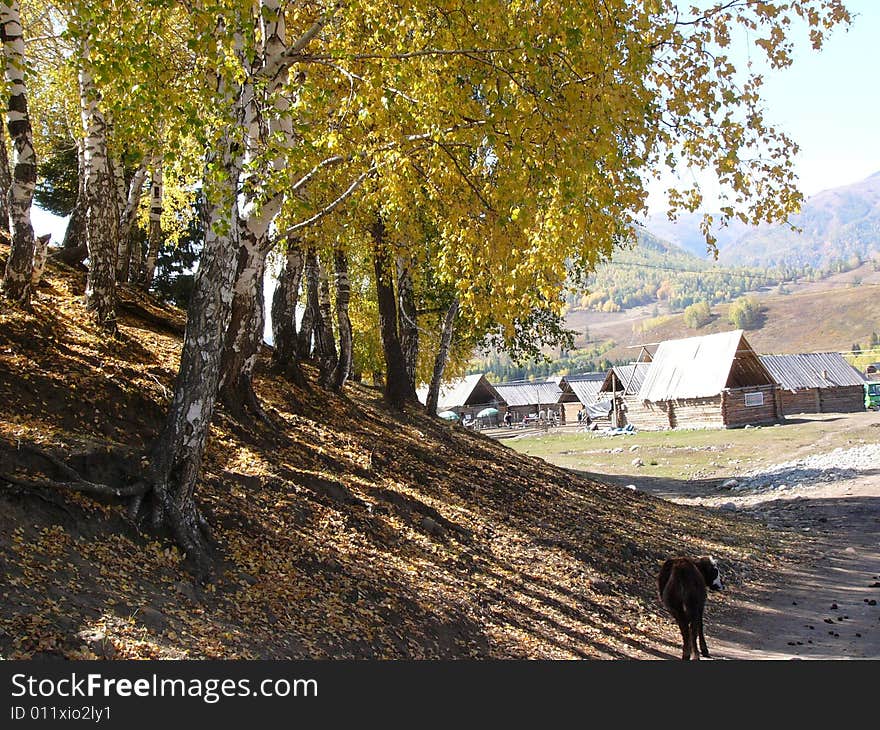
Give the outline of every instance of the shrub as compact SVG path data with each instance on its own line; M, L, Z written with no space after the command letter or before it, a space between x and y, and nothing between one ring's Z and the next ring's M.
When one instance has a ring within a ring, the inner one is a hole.
M756 328L761 324L763 308L754 297L746 296L735 301L730 307L728 315L728 321L737 328L746 330Z
M711 309L708 302L702 301L688 306L684 311L684 321L686 326L691 329L697 329L707 324L711 319Z

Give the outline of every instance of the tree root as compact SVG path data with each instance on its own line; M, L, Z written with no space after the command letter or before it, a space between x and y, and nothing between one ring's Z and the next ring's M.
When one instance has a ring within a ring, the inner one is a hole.
M75 519L75 515L69 510L65 504L43 493L46 489L45 485L24 480L14 477L0 474L0 483L5 483L7 490L16 495L23 496L34 497L52 506L61 510L71 517Z
M149 490L149 486L144 482L138 482L132 485L117 488L102 484L98 484L81 479L77 479L70 481L63 481L47 479L25 480L6 474L0 473L0 479L19 486L36 488L59 489L100 496L122 498L145 494Z
M74 491L95 496L128 500L127 517L136 525L146 498L152 503L151 527L155 532L167 527L173 539L186 555L186 559L195 575L201 581L209 580L213 573L213 565L210 524L195 504L190 504L185 511L169 496L162 479L148 478L140 479L128 485L116 487L87 480L65 462L54 455L29 444L21 444L20 448L29 450L53 464L66 479L24 479L16 476L0 473L0 481L29 490L47 489L56 492L60 490Z

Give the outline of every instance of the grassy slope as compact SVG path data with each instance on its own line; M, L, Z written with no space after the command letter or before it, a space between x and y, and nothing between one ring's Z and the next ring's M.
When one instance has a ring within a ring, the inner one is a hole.
M760 328L747 332L748 341L761 353L781 353L848 350L857 341L865 347L873 331L880 331L880 283L863 283L857 286L842 286L835 288L827 283L818 282L787 295L765 294L758 299L766 308L764 320ZM728 305L718 305L713 308L714 319L704 327L694 330L685 326L682 314L671 315L658 326L638 332L640 324L649 318L648 308L606 316L596 313L574 312L568 319L580 328L589 327L593 339L615 339L617 346L603 356L611 359L636 358L639 349L626 346L641 343L657 343L665 339L696 336L733 329L727 320Z
M680 506L581 478L484 438L412 411L396 421L373 390L353 385L342 398L295 388L273 376L260 374L257 388L278 426L277 432L217 415L197 496L213 525L222 560L216 583L198 587L181 568L181 555L166 539L143 533L125 518L123 507L52 489L25 489L0 482L0 656L138 657L619 657L675 654L677 641L671 622L658 611L653 582L659 560L671 553L711 551L722 559L734 586L777 563L777 540L755 523ZM160 427L175 373L180 337L132 316L122 316L119 339L107 341L87 322L81 306L84 275L48 269L48 287L37 291L33 313L0 310L0 473L58 478L53 465L17 446L35 442L98 479L121 480L118 461L100 454L106 447L132 447L131 468Z

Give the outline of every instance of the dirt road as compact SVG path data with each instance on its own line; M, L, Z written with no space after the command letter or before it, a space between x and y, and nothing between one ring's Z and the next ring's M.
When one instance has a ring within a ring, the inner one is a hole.
M631 486L675 502L698 505L756 519L785 534L799 534L810 545L768 576L766 584L732 584L722 597L711 595L706 620L710 650L717 659L880 658L880 413L821 414L794 417L783 427L742 431L641 432L622 441L599 437L585 439L584 434L536 437L512 445L596 479Z
M677 482L673 501L703 505L754 517L768 524L773 529L798 532L809 537L812 545L795 563L774 574L771 584L738 587L722 606L710 606L707 618L713 654L716 658L739 659L807 659L880 658L880 462L875 469L860 470L855 477L823 483L821 470L815 470L815 477L794 485L759 490L747 488L706 491L704 487L696 494L682 493L682 482ZM826 459L828 473L836 469L835 461L845 461L833 452ZM792 481L781 474L777 482Z
M764 520L776 529L800 531L811 535L813 542L810 552L794 565L775 575L773 585L746 586L720 611L711 611L709 621L713 652L717 658L742 659L795 659L880 658L880 476L873 474L818 487L794 489L781 498L775 494L724 497L724 504L739 502L743 512Z

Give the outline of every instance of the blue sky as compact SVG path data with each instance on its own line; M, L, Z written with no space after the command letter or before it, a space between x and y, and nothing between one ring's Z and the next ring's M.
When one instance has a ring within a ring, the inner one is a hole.
M766 72L764 88L768 120L789 133L802 148L795 161L802 191L807 197L825 189L859 181L880 170L880 0L846 0L846 5L856 17L848 31L839 28L834 31L821 52L812 51L804 33L799 34L794 66L786 70ZM63 221L40 210L33 210L36 234L53 231L53 243L59 244L65 227ZM741 37L737 51L745 57L748 41ZM709 194L711 186L704 183Z
M880 170L880 2L876 0L847 0L845 4L856 17L848 31L835 30L821 52L815 52L806 44L801 44L793 67L768 77L765 87L770 118L791 134L802 148L796 163L803 192L807 195L863 179Z
M880 0L845 0L845 4L854 17L851 27L834 29L820 51L812 50L804 26L795 32L795 59L791 68L775 71L758 64L760 56L751 39L742 34L733 38L730 55L738 61L752 60L765 79L763 90L767 121L788 133L801 147L794 161L801 191L808 197L823 190L857 182L880 170L880 25ZM663 199L662 182L650 185L652 213L660 211ZM715 188L710 178L696 175L706 196L707 208L711 209Z

